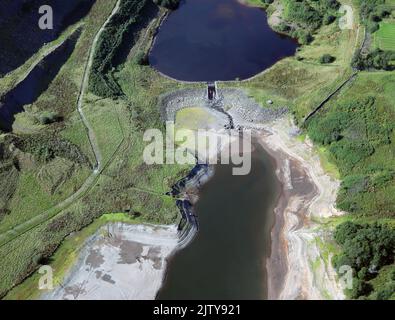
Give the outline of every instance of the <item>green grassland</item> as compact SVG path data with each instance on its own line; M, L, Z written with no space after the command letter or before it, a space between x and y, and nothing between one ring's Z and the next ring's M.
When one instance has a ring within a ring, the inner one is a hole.
M28 146L28 150L21 150L20 155L26 165L19 174L15 174L14 192L10 197L7 193L8 213L3 219L1 226L3 231L28 221L25 231L0 247L0 296L19 283L51 255L67 235L86 226L106 212L124 212L132 220L164 224L176 222L179 214L174 199L165 195L176 181L186 175L190 166L166 165L147 166L143 161L142 156L145 145L143 138L144 130L148 128L165 129L158 112L157 100L160 94L185 86L163 78L149 67L141 65L134 59L129 60L116 70L112 70L112 78L123 91L121 97L114 98L110 97L103 98L90 93L84 96L83 110L95 133L102 158L103 166L102 172L92 181L94 185L62 210L52 210L47 214L41 215L44 211L60 202L78 189L91 172L94 158L85 128L76 110L76 103L90 46L96 32L110 14L116 1L98 0L87 17L83 20L83 31L74 51L46 92L24 113L19 114L13 127L25 129L17 134L29 141L31 135L44 135L72 144L73 148L85 156L85 163L72 166L68 175L57 177L55 172L66 172L68 162L56 158L50 161L40 161L46 154L46 145L40 144L41 139L34 139ZM40 127L31 119L40 111L51 111L62 115L64 121ZM24 295L25 282L14 291L15 297Z
M31 274L63 243L50 260L57 272L56 277L59 282L75 259L78 251L87 237L108 221L174 223L179 216L173 199L164 195L176 181L189 171L189 166L167 165L145 166L142 157L144 147L143 132L149 128L165 129L158 111L158 97L165 92L189 86L162 77L149 67L132 57L119 67L111 63L100 71L117 90L113 92L93 89L84 98L83 110L94 130L103 159L103 170L89 190L60 212L56 211L44 220L0 248L0 297ZM393 128L395 109L395 74L390 72L363 72L318 114L305 129L314 138L325 169L344 181L337 205L352 213L344 217L323 222L331 229L343 222L350 220L367 224L376 220L393 226L395 184L393 172L395 153L393 141L395 137ZM84 162L57 157L44 162L41 139L33 140L28 149L18 151L18 161L22 165L19 172L13 165L13 159L5 154L0 167L0 186L4 191L0 198L0 204L7 209L0 213L0 232L13 227L39 214L66 198L81 186L91 171L94 158L85 128L76 110L76 101L89 51L94 35L113 9L116 0L97 0L88 16L81 22L69 28L57 41L64 39L76 28L82 25L83 31L74 52L45 93L25 112L17 116L15 124L16 133L23 138L44 134L69 143L88 160ZM314 31L312 42L301 47L295 57L286 58L251 80L221 83L220 86L245 88L250 95L263 105L270 99L274 101L274 107L288 106L299 123L341 83L352 74L350 63L356 49L360 46L364 30L357 22L354 30L340 30L337 23L322 26ZM7 295L9 299L38 297L35 288L38 275L36 273ZM23 66L0 81L0 90L8 90L18 81L45 49L40 52ZM55 112L63 117L64 121L48 125L39 125L33 120L38 112ZM390 272L384 267L376 279L371 280L374 289L381 287ZM329 54L337 58L332 64L324 65L318 62L323 54ZM331 252L338 252L340 248L330 243L330 250L320 242L327 261ZM118 46L123 31L112 27ZM63 242L66 236L84 227L88 227ZM367 143L360 147L352 145L358 138ZM316 128L330 128L321 132L321 136L315 134ZM7 137L2 135L0 141L9 147ZM155 29L155 20L148 33ZM336 119L340 113L345 119ZM130 20L124 20L125 25L129 25ZM261 0L249 0L256 4ZM355 3L347 0L341 3ZM103 35L111 38L109 33Z
M354 83L326 106L325 110L309 124L308 132L315 142L323 145L330 153L329 159L336 164L340 171L343 187L338 198L338 206L346 211L365 216L387 217L395 215L395 200L393 196L395 189L394 171L395 165L395 146L393 142L394 138L395 107L393 101L393 93L395 89L395 74L391 72L381 72L377 73L361 73Z
M380 29L374 33L374 45L378 48L379 48L383 50L390 50L395 51L395 21L385 21L380 23Z
M298 122L300 121L352 74L350 63L355 52L362 42L362 29L357 20L353 30L341 30L336 22L329 25L324 25L313 33L314 39L311 43L301 46L295 56L284 59L259 75L247 81L238 81L220 84L224 86L235 86L247 89L248 93L264 106L268 99L273 100L275 106L286 106L290 108ZM318 61L323 54L329 54L337 58L333 64L323 65Z

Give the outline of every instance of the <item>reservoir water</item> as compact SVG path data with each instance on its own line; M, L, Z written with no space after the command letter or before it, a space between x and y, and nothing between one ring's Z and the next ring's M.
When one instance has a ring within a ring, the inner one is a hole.
M45 44L57 39L62 32L69 26L72 25L81 19L88 13L95 1L96 0L0 0L0 43L1 47L0 54L0 77L22 65ZM45 5L50 5L53 13L53 29L41 29L38 23L40 19L45 14L40 14L39 9Z
M253 154L251 173L245 176L233 176L231 165L217 165L212 179L202 188L199 200L195 208L199 221L200 228L195 238L187 247L179 251L170 259L164 284L158 294L157 299L261 299L267 296L265 261L270 250L270 231L273 224L274 210L280 191L280 186L275 173L275 166L272 159L263 149L260 145L256 145L256 149Z
M69 38L62 45L47 56L29 73L27 77L1 98L0 103L0 129L4 131L12 131L12 126L15 120L15 115L24 111L24 106L35 102L41 94L45 91L56 76L63 65L71 55L75 47L76 42L81 32L77 31Z
M182 0L179 8L168 16L159 30L149 57L150 65L162 73L178 80L191 81L207 81L245 79L253 76L266 69L281 59L294 54L298 45L294 39L276 33L269 27L265 11L259 8L249 7L240 3L236 0Z

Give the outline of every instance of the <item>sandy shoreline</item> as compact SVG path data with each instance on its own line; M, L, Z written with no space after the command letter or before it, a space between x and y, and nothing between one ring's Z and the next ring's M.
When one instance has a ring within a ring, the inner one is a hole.
M334 208L339 182L328 176L322 169L318 155L314 153L312 145L308 140L304 142L299 141L293 133L298 131L289 118L284 118L263 126L259 133L261 146L275 159L277 166L277 175L282 184L283 188L278 204L275 210L275 224L272 230L272 239L271 256L267 261L268 283L268 299L344 299L344 294L336 278L335 272L331 265L324 260L316 243L315 238L323 236L316 230L317 225L311 221L315 218L324 218L343 214ZM317 267L312 267L313 262Z
M49 300L145 300L155 299L157 292L162 284L166 268L167 259L179 244L177 226L132 225L121 223L111 223L102 227L90 238L86 242L83 249L78 253L79 257L77 262L67 275L64 281L53 290L42 295L40 299Z

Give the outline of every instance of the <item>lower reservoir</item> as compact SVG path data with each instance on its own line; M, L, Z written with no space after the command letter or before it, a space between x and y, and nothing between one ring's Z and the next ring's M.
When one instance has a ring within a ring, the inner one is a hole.
M233 176L231 165L217 165L212 179L202 187L199 200L195 208L199 221L199 231L193 241L185 248L177 252L170 258L164 283L157 296L158 299L261 299L267 297L266 259L270 252L270 233L274 217L273 211L280 193L280 185L275 173L275 164L273 160L258 143L252 156L252 170L247 176Z

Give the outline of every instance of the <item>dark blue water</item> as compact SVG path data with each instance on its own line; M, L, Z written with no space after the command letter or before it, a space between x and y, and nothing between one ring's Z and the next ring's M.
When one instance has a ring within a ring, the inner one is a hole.
M236 0L183 0L179 9L170 14L160 29L149 57L151 66L163 73L179 80L194 81L203 81L245 79L250 77L266 69L282 58L293 55L298 45L296 41L273 31L268 24L266 14L262 9L250 7L241 4Z
M79 34L78 30L73 36L66 40L64 44L45 58L30 72L28 76L13 89L5 95L0 101L0 129L4 131L11 131L15 118L15 114L22 112L25 105L32 104L45 91L56 76L63 65L67 61L74 49Z
M96 0L0 0L0 77L22 65L45 44L54 40L70 25L74 24L86 15ZM54 20L54 28L51 30L41 30L37 24L40 18L39 9L42 5L50 5L53 10Z
M217 165L213 179L204 185L199 195L199 200L195 208L199 223L199 230L195 239L185 248L177 253L169 261L163 286L159 292L157 298L166 300L201 299L262 299L267 297L266 257L270 254L270 233L274 220L274 210L280 191L280 186L275 173L275 165L272 158L257 144L256 150L253 154L251 172L244 176L233 176L231 165Z

